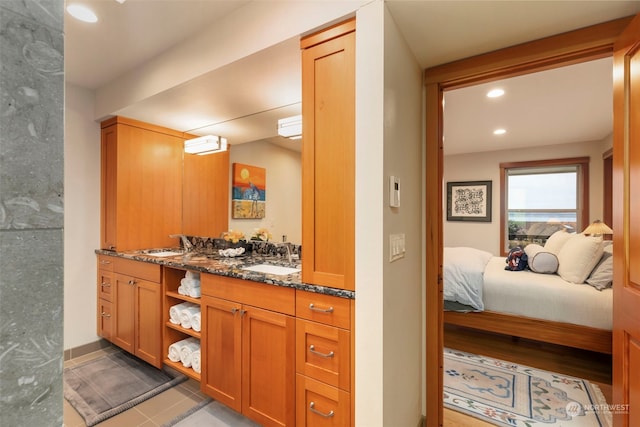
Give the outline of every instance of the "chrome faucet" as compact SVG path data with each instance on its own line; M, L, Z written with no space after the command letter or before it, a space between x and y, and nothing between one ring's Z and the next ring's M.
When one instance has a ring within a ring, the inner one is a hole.
M189 240L186 235L182 234L171 234L173 235L169 235L169 237L174 238L181 238L183 246L186 252L189 252L194 248L192 243Z
M276 243L276 246L281 247L279 246L286 247L287 251L288 261L290 264L292 261L291 244L292 246L291 242L284 242L280 243Z

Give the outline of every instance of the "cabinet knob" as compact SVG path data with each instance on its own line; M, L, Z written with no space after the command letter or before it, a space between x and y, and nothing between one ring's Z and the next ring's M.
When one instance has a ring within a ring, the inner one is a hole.
M327 313L332 313L334 310L333 306L326 309L324 309L316 307L314 307L316 306L312 303L309 304L309 309L316 312Z
M315 402L311 401L309 405L309 409L311 412L326 418L329 418L334 416L334 411L332 410L328 413L324 413L315 409Z
M316 350L314 345L310 345L309 347L309 351L313 354L324 358L332 358L334 357L334 353L335 352L331 351L328 353L323 353Z
M109 313L103 312L101 314L102 317L106 317L108 318L112 316Z
M103 287L110 287L111 285L110 283L102 282L101 285Z
M136 281L132 279L133 280L129 280L128 283L130 285L135 285L136 283Z

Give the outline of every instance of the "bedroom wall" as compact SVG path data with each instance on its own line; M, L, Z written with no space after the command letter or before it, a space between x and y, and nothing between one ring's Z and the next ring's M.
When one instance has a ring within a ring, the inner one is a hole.
M450 181L465 181L488 180L493 181L492 204L492 219L491 223L457 222L446 221L446 196L444 200L444 246L468 246L488 251L494 254L499 254L500 212L500 188L499 163L504 162L510 162L588 156L590 157L589 170L590 185L589 198L589 220L593 221L602 217L603 179L602 154L613 145L611 136L607 136L604 140L532 148L527 149L507 150L446 156L444 158L444 185Z

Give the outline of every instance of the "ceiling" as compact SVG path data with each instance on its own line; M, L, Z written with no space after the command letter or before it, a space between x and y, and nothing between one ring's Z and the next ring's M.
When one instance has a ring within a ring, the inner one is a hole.
M580 74L559 69L498 83L506 90L506 95L487 104L484 87L472 87L449 92L445 96L445 150L447 154L500 148L515 142L532 145L543 143L553 144L602 139L611 132L611 61L607 59L588 64L580 64ZM264 140L299 151L299 144L275 136L277 118L300 113L301 83L298 40L289 40L120 110L117 114L199 135L213 133L227 137L232 144ZM387 0L388 8L421 67L425 68L505 47L640 12L640 1L431 1ZM99 17L97 25L82 23L65 14L65 77L68 82L89 89L97 89L157 57L171 47L183 43L238 9L249 5L252 1L230 0L127 0L122 4L114 0L72 0L90 5ZM507 128L506 134L496 139L491 133L495 125ZM203 93L216 93L215 101L198 96Z

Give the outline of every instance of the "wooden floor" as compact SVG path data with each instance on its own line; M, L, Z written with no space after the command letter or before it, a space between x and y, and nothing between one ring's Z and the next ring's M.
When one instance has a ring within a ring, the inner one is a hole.
M444 343L445 347L513 362L524 365L586 379L598 385L609 403L611 402L612 392L611 384L612 378L611 367L612 360L610 355L602 354L555 345L490 333L454 326L445 325ZM478 427L492 425L444 408L444 425L448 427Z

